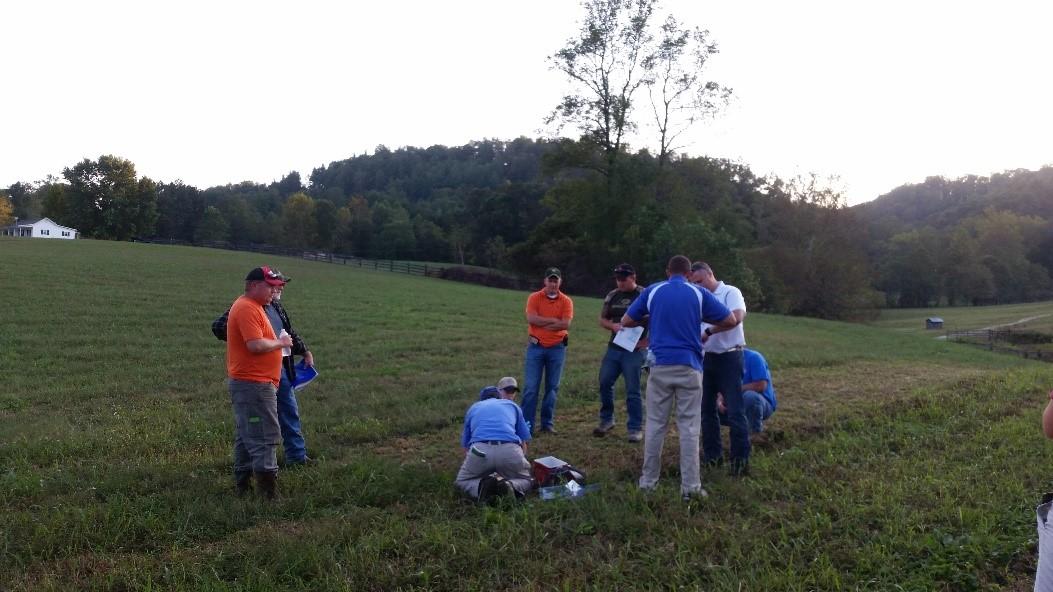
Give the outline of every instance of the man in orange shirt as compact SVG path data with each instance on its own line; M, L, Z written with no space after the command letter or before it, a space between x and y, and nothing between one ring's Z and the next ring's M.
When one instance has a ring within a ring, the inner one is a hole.
M529 340L525 358L524 385L522 408L532 434L537 426L534 422L541 379L544 372L545 387L541 407L541 432L554 433L554 412L568 339L568 331L573 315L573 301L560 291L562 274L558 268L553 267L546 270L543 290L530 294L526 306Z
M276 496L276 447L280 439L280 430L277 415L276 390L280 380L283 348L292 348L291 336L276 337L263 307L271 302L273 290L285 284L281 275L267 267L258 267L250 271L246 278L245 293L234 302L229 313L227 325L227 360L228 384L235 418L234 469L236 493L240 496L251 490L251 479L254 474L260 491L268 500Z

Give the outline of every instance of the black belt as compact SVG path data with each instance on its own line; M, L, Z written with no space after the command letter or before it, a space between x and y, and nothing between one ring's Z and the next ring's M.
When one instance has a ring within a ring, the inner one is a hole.
M738 351L742 351L746 347L743 345L738 345L733 347L732 347L723 351L717 352L705 352L708 354L715 355L719 355L733 352Z
M492 445L499 445L509 443L514 443L516 442L506 441L480 441L475 443L480 443Z

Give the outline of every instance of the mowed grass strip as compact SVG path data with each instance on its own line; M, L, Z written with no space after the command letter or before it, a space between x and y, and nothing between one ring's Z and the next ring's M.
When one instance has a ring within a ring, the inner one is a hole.
M558 414L560 435L536 440L531 456L553 453L583 466L602 492L570 503L533 501L517 508L482 509L460 502L451 490L461 416L481 386L505 374L520 376L525 333L522 293L240 253L120 243L0 240L0 270L9 314L0 322L1 370L8 386L0 400L0 561L0 589L331 589L335 590L700 588L722 590L908 589L933 590L996 589L1026 582L1033 567L1033 498L1049 485L1041 468L1050 461L1036 424L1052 374L1049 367L929 339L837 323L750 314L746 334L775 369L781 406L755 450L753 479L732 480L716 472L705 477L712 495L702 507L682 505L676 493L676 435L667 442L662 489L651 497L635 492L641 449L623 441L622 425L610 438L594 439L596 373L607 335L596 326L599 300L580 297ZM318 467L281 473L284 500L272 506L228 494L231 420L223 379L223 346L209 333L209 324L240 291L246 270L267 262L295 277L285 300L295 323L316 352L323 376L300 395L309 446L323 459Z

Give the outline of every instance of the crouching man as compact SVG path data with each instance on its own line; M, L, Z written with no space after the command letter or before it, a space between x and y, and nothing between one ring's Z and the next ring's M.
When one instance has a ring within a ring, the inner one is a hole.
M530 439L530 432L521 409L513 400L519 390L516 380L510 376L501 379L496 387L489 386L480 391L480 401L473 404L466 413L461 442L465 457L454 484L469 497L483 503L502 497L522 498L534 485L530 465L526 458L527 443Z

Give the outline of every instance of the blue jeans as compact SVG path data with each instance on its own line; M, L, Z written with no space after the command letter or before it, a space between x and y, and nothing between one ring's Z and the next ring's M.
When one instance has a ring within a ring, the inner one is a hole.
M562 343L547 348L530 342L527 348L525 359L522 407L525 419L533 432L536 425L534 421L542 376L544 372L544 393L541 403L541 428L554 428L554 412L562 370L564 364L566 347Z
M277 411L285 456L285 463L301 463L305 461L307 455L305 441L302 432L298 410L298 406L294 390L283 369L282 376L277 392Z
M758 433L763 431L763 423L772 415L773 411L771 405L765 397L760 393L750 390L742 392L747 423L750 433ZM722 425L729 425L726 414L720 414L720 421Z
M720 354L706 353L703 360L703 376L702 419L701 425L702 431L703 462L707 462L722 458L722 447L719 416L716 405L718 393L722 392L727 410L727 423L730 428L731 460L748 461L751 448L744 402L741 390L741 384L743 365L742 351L736 350Z
M643 350L629 352L611 343L608 348L600 367L599 378L601 406L599 416L602 423L614 422L614 387L619 375L623 376L626 393L627 431L640 431L642 424L642 408L640 388L641 368L644 357Z

